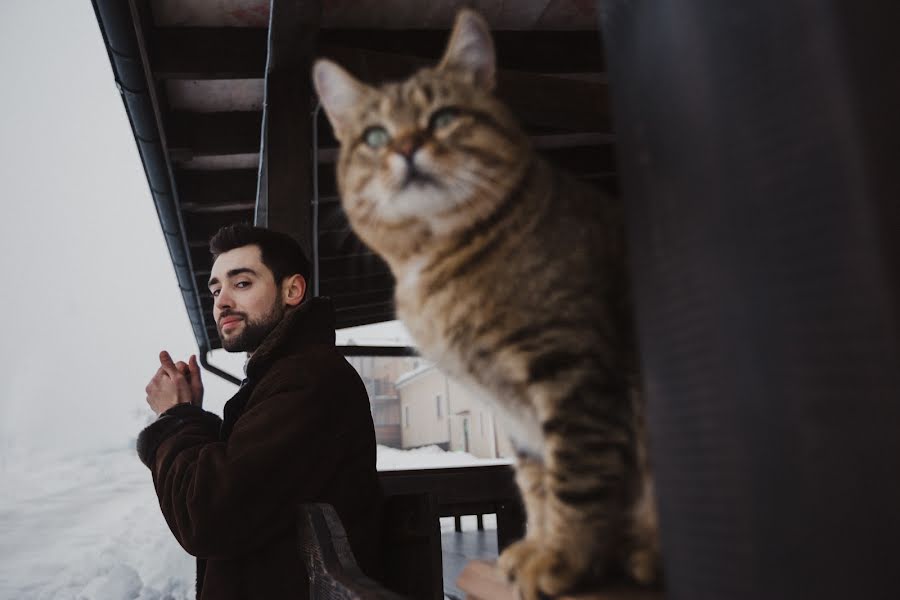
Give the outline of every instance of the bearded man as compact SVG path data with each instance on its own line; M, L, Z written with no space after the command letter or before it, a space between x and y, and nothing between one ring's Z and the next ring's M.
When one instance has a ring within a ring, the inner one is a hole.
M334 506L343 523L360 567L369 574L378 571L377 554L381 496L375 465L375 437L367 393L358 375L334 347L334 311L328 299L305 299L310 266L299 245L287 235L243 224L223 227L209 242L214 261L208 287L214 299L213 313L224 349L233 352L247 351L246 377L237 393L225 405L222 419L202 408L203 387L196 357L175 364L167 352L160 352L160 367L146 388L148 405L160 417L139 434L137 449L142 462L150 468L162 512L172 532L186 551L197 557L197 597L201 600L307 598L309 583L297 549L297 505L306 502L326 502Z

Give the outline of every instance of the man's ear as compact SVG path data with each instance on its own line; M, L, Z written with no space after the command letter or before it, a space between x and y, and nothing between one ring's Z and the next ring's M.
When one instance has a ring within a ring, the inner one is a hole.
M287 278L282 285L282 293L285 304L289 306L295 306L299 305L305 296L307 286L305 278L301 274L296 274Z

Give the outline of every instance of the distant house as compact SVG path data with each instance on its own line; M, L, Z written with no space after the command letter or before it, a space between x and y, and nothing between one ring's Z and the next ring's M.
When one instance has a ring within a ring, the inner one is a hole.
M495 421L493 414L471 391L439 370L432 364L422 361L421 365L399 377L396 382L401 412L401 448L412 448L429 445L436 445L447 450L464 451L482 458L512 457L514 454L507 435Z
M395 383L401 374L417 367L425 361L419 358L358 356L346 358L357 371L368 390L377 443L382 445L398 448L402 448L401 431L401 415L400 400Z
M402 448L401 423L401 411L400 400L397 395L381 395L377 396L370 396L370 402L377 443L395 448Z

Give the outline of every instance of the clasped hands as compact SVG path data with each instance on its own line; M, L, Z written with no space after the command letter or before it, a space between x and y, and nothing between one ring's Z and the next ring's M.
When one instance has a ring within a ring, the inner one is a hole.
M199 367L197 363L196 356L192 355L187 363L182 361L174 362L167 351L162 351L159 356L160 367L148 384L145 389L147 395L146 400L151 409L158 415L179 404L191 404L201 407L204 391Z

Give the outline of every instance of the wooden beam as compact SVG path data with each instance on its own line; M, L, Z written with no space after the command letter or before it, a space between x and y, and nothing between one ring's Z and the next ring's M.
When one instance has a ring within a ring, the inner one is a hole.
M184 212L183 221L188 239L202 241L207 245L209 240L221 227L235 223L253 223L253 212L252 208L228 212Z
M503 69L541 73L592 73L606 71L599 31L492 31L499 67ZM442 56L449 36L449 31L422 30L323 30L320 35L320 45L350 48L395 54L402 54L423 58L434 64Z
M266 28L236 28L164 27L155 29L152 37L151 64L155 77L162 79L210 79L261 78L265 76L267 33ZM605 70L602 48L597 31L495 31L494 36L498 64L502 69L541 73L599 73ZM319 35L319 45L326 47L337 47L410 56L434 63L441 57L449 35L431 30L355 30L322 30Z
M267 39L267 28L244 28L238 27L218 28L179 27L175 28L156 28L153 38L151 64L154 75L160 79L230 79L263 78L265 74Z
M258 152L260 148L262 117L259 112L249 111L213 113L197 113L177 111L168 114L165 125L170 152L182 158L197 155L220 155L243 154Z
M255 218L256 224L289 234L299 242L309 257L315 260L313 253L311 209L312 190L312 120L313 106L310 73L322 8L320 0L297 2L286 0L272 0L266 79L266 107L263 119L264 125L259 185Z
M587 131L611 132L611 122L606 82L540 74L500 70L498 74L498 95L521 121L526 128L539 127L572 132ZM322 54L336 61L362 80L372 84L406 78L417 69L431 65L433 61L398 54L322 45Z
M198 214L231 213L242 211L251 212L255 209L255 202L249 202L247 203L208 204L182 203L181 206L182 211Z
M529 139L534 149L541 152L550 152L561 149L606 146L611 148L615 138L612 134L600 132L539 135L530 135ZM336 162L339 151L337 146L331 147L320 147L317 153L318 164L332 164Z
M592 99L606 106L606 84L535 75L517 74L507 78L516 99L510 103L528 130L561 130L570 132L531 135L532 142L537 149L604 144L610 144L614 141L606 112L589 108L588 103ZM166 127L170 152L180 160L199 155L222 155L247 154L259 151L263 116L257 111L245 111L203 113L177 111L167 114ZM338 153L328 127L320 129L320 147L317 158L320 163L333 163ZM301 143L307 147L311 138L310 113L303 113L304 131L297 131L292 140L297 152ZM308 87L308 82L299 76L293 84ZM279 100L270 96L270 110L274 109ZM293 120L301 120L295 104ZM280 138L280 133L272 129L274 138ZM546 104L542 104L538 97L545 98Z
M182 210L187 210L189 205L199 208L207 206L217 206L248 203L252 205L255 201L258 174L256 169L241 169L239 170L180 170L175 172L175 179Z

